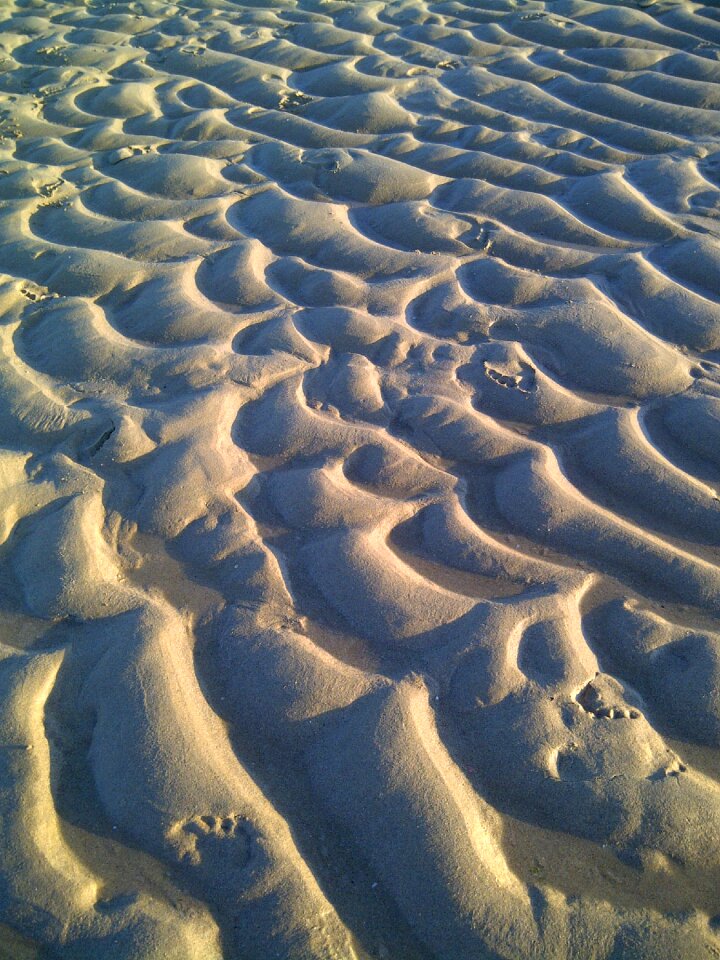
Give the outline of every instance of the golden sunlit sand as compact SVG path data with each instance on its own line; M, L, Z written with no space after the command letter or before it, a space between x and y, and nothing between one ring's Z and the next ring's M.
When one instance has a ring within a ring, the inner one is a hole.
M683 0L273 0L246 4L229 0L2 0L0 25L0 958L79 960L692 960L720 955L720 7Z

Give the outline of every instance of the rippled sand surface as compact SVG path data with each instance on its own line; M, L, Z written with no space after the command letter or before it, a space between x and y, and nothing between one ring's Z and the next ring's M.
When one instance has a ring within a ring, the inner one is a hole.
M2 0L0 19L0 956L7 960L686 960L720 955L720 6L679 0L270 0L253 4L222 0Z

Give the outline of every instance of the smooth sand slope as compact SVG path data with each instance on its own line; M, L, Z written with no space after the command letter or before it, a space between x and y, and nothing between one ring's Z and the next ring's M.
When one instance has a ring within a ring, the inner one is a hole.
M676 960L720 957L720 6L679 0L256 0L76 0L1 0L0 18L0 958L11 960Z

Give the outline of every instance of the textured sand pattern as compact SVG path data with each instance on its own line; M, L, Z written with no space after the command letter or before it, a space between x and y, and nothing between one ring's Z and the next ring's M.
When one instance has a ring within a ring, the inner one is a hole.
M720 7L681 0L359 0L186 0L176 4L146 0L2 0L0 21L0 957L81 960L615 960L720 957Z

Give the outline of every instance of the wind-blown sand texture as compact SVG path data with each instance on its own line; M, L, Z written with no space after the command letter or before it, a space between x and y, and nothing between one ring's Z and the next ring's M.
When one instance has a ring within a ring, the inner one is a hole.
M0 717L0 957L100 960L517 960L720 957L720 8L711 2L550 0L321 0L3 1L0 13L0 495L2 499Z

